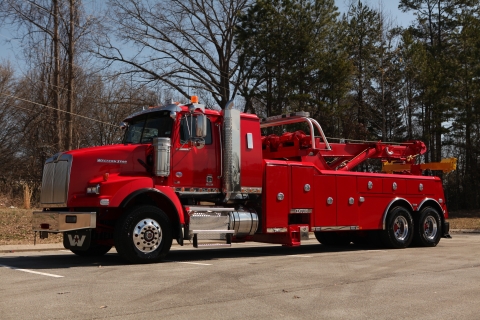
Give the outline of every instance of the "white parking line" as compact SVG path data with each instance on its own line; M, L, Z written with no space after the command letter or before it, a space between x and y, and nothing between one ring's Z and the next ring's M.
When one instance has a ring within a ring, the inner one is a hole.
M65 277L63 276L52 274L40 272L27 269L23 269L10 266L2 265L0 265L0 267L8 268L14 270L30 273L35 274L47 276L56 278L60 278Z
M287 255L285 256L293 257L308 258L312 258L313 256L306 255L294 254L292 255Z
M163 260L166 262L180 263L185 264L200 265L207 266L211 266L212 264L199 263L189 262L174 261L168 260Z

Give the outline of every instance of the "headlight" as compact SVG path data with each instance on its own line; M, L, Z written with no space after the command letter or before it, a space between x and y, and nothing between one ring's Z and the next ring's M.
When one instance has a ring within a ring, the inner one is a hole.
M88 187L87 190L87 194L98 194L96 195L100 194L100 186L98 183L96 186L92 187Z

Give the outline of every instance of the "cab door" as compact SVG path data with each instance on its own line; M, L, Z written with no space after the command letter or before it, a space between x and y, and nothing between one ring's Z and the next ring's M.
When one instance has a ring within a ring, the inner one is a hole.
M176 131L175 141L173 144L171 161L173 184L177 191L189 193L212 193L219 192L220 184L219 178L220 174L218 165L219 139L217 125L213 124L211 119L207 117L207 135L203 139L205 144L199 143L192 143L192 137L195 137L196 127L196 115L189 115L183 118L177 123L180 129Z

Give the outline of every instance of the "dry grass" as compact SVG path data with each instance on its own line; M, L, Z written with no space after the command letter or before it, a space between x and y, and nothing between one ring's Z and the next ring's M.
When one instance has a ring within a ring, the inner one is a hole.
M449 217L448 221L450 222L450 229L476 229L480 230L480 211L463 211L449 212Z
M31 229L32 210L13 208L7 208L0 206L0 245L10 245L33 244L34 238L34 233ZM449 220L451 229L480 229L480 211L459 211L457 212L450 212L450 216ZM49 234L48 239L40 239L37 233L37 243L58 243L62 242L62 234Z
M14 208L0 208L0 245L9 245L34 244L34 233L32 230L31 222L33 210ZM62 242L62 236L59 234L49 234L48 239L40 239L37 233L37 244L44 243L58 243Z

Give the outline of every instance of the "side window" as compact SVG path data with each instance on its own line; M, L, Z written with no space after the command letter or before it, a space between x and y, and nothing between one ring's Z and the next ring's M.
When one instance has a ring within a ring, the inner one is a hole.
M180 135L181 143L185 143L190 139L191 135L191 133L196 131L196 121L190 117L184 117L181 121ZM210 119L207 118L207 134L205 138L205 144L208 145L212 144L212 139L211 124Z
M171 130L173 121L167 117L152 117L147 119L144 129L142 137L142 143L148 143L152 142L155 137L171 137Z

